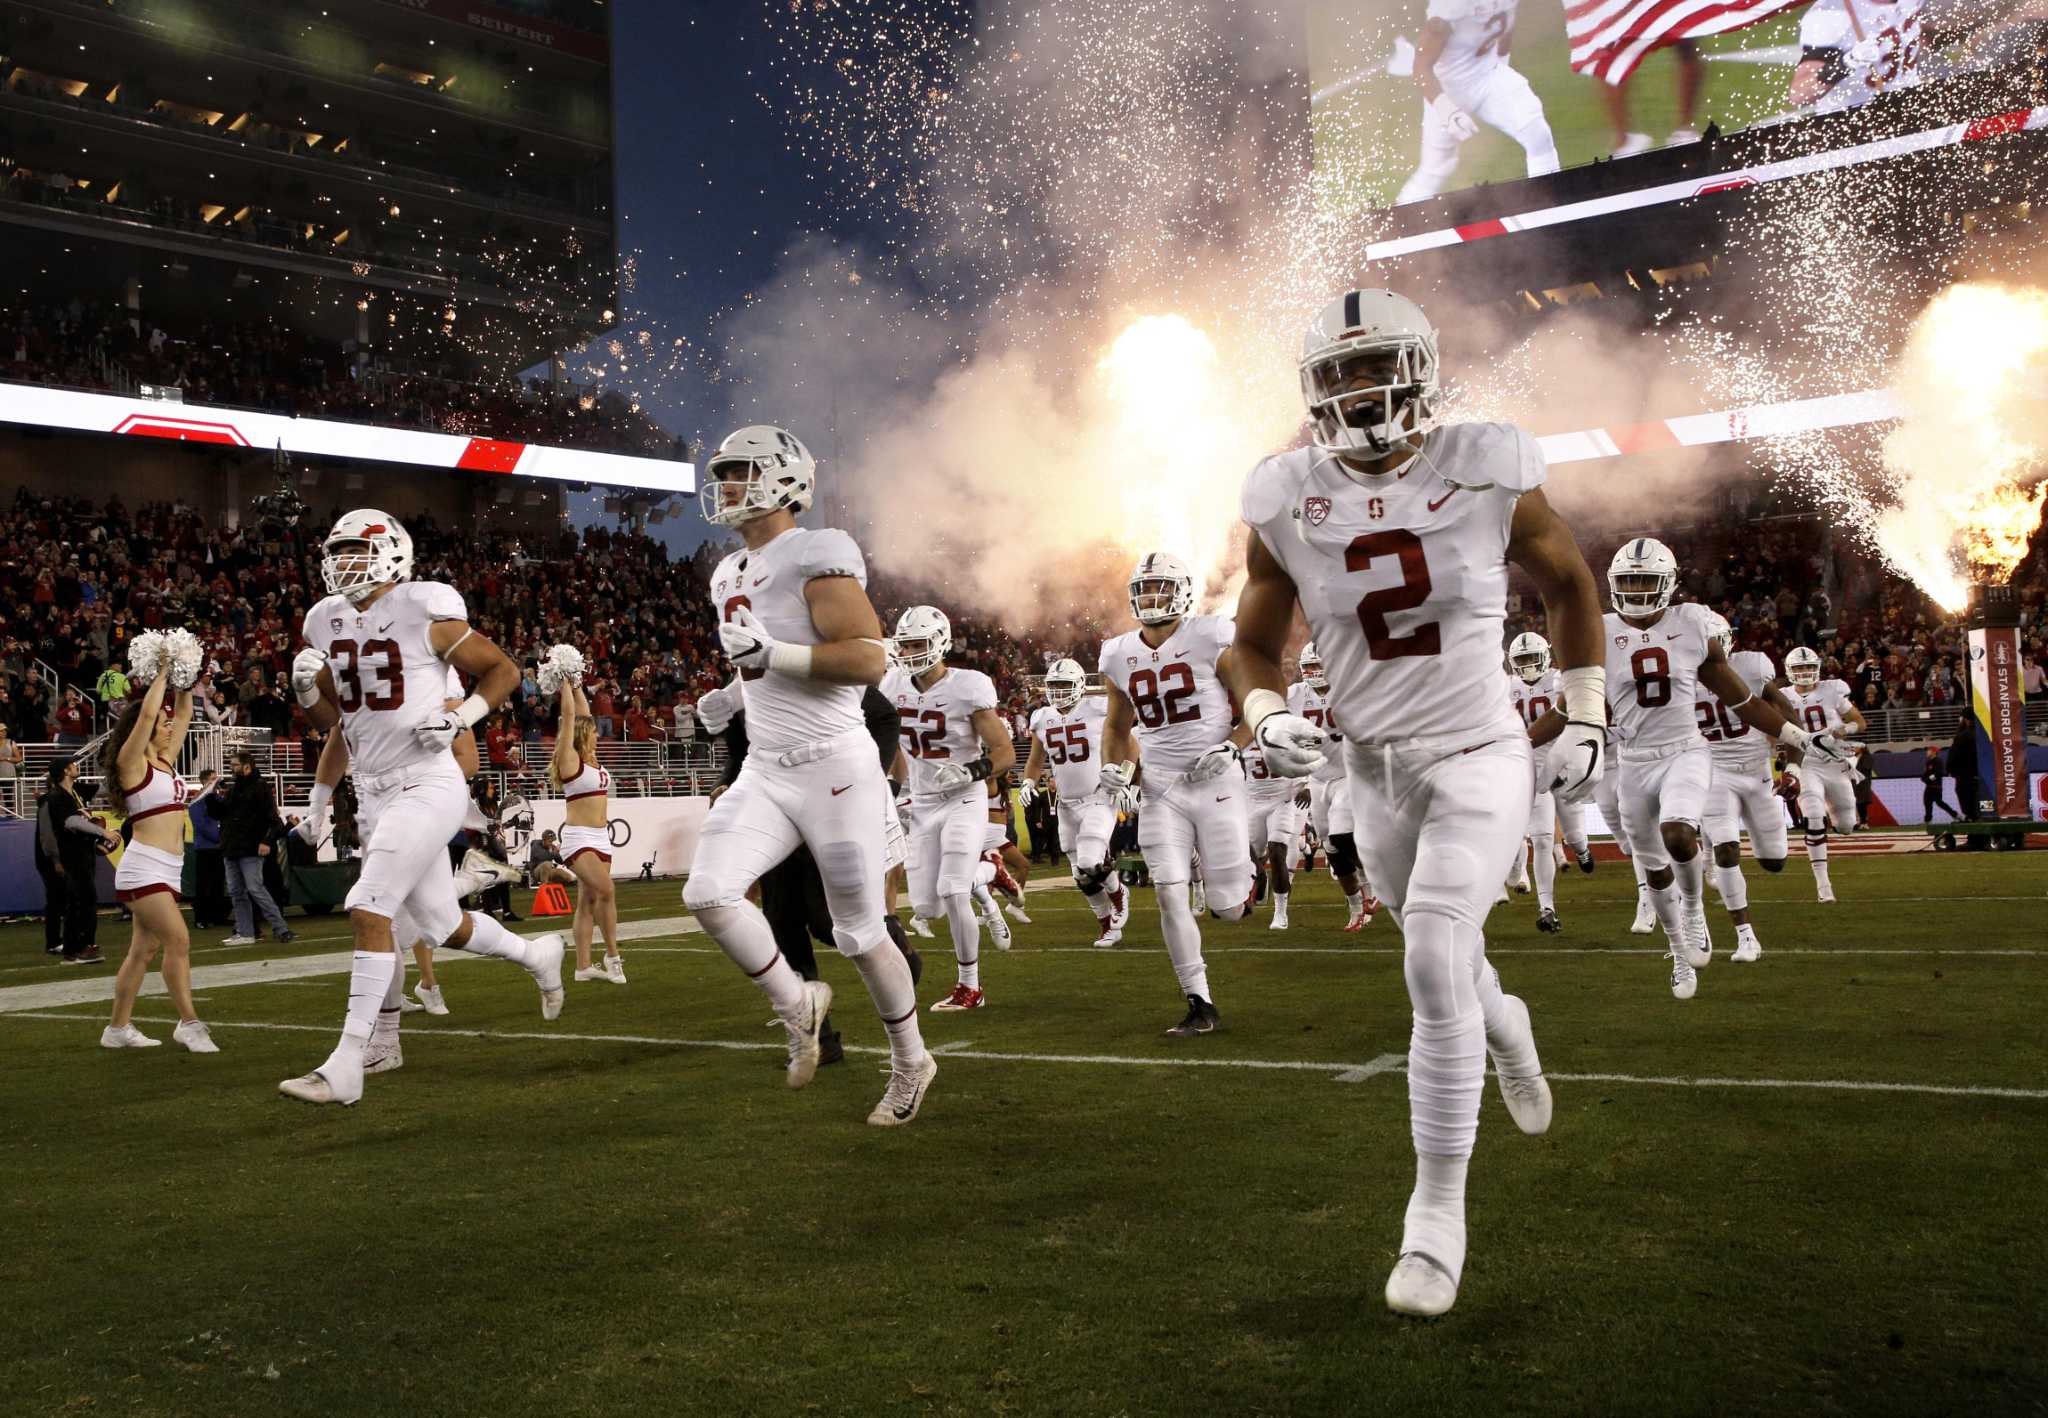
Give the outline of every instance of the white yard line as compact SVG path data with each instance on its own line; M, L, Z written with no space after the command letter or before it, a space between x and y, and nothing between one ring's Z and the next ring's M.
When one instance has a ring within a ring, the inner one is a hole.
M959 1041L933 1050L951 1060L962 1060L1127 1068L1209 1068L1325 1074L1336 1082L1357 1083L1383 1074L1405 1071L1405 1054L1383 1054L1366 1063L1228 1058L1126 1056L1113 1054L1065 1054L974 1049L971 1041ZM1604 1073L1549 1073L1553 1082L1587 1082L1663 1087L1838 1091L2048 1100L2048 1089L1853 1080L1646 1076ZM463 1029L428 1026L405 1031L414 1043L436 1037L639 1045L667 1048L757 1052L783 1050L784 1042L692 1039L655 1036ZM209 1020L209 1028L333 1034L332 1025ZM13 1019L90 1023L98 1016L17 1010ZM846 1045L846 1053L886 1057L890 1051L885 1047ZM172 1024L170 1017L137 1016L137 1023Z

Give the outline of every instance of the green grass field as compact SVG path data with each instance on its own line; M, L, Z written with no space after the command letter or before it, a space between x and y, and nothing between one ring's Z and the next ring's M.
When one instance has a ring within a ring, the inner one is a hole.
M1417 161L1422 106L1411 81L1375 72L1370 79L1316 108L1313 133L1318 192L1335 211L1387 206ZM1511 62L1541 98L1565 168L1608 157L1614 144L1597 82L1569 69L1562 5L1530 0L1517 13ZM1760 25L1701 42L1701 51L1709 56L1697 122L1732 131L1784 110L1790 69L1782 64L1734 61L1724 57L1740 51L1795 45L1800 12L1796 11ZM1361 21L1351 0L1332 0L1311 10L1312 84L1319 89L1347 76L1382 67L1396 33L1418 37L1424 16L1420 0L1398 11L1396 18ZM1661 143L1677 123L1676 63L1669 51L1655 51L1639 66L1628 87L1632 125ZM1465 144L1452 188L1521 178L1527 173L1523 152L1513 140L1484 125L1479 135Z
M1071 890L1038 892L1015 951L984 956L985 1012L925 1017L942 1069L917 1124L889 1132L862 1123L881 1089L879 1030L851 967L827 960L851 1056L799 1094L785 1090L764 1001L680 914L674 883L627 889L629 986L573 985L563 1018L545 1026L523 971L481 960L443 966L450 1018L406 1017L406 1063L351 1109L309 1109L274 1089L327 1054L346 994L339 973L201 987L223 1054L99 1051L103 1003L30 1003L20 988L110 975L46 967L30 927L0 931L1 1286L12 1308L0 1410L11 1414L1238 1413L2039 1413L2048 1389L2039 1198L2048 1148L2048 1036L2037 1019L2048 857L1930 854L1837 858L1838 907L1816 906L1802 861L1751 886L1767 954L1756 966L1715 960L1691 1003L1672 1001L1657 946L1626 933L1633 898L1625 868L1560 879L1566 936L1538 936L1530 897L1494 912L1491 951L1509 989L1528 999L1558 1108L1546 1138L1519 1136L1489 1086L1471 1185L1471 1256L1457 1310L1435 1324L1397 1320L1380 1301L1412 1172L1403 1074L1409 1016L1392 925L1347 937L1328 878L1302 885L1293 932L1210 924L1211 973L1226 1031L1186 1044L1160 1035L1180 1014L1149 893L1139 891L1125 948L1087 950L1093 923ZM291 951L200 949L202 967L335 952L343 926L330 916ZM927 1001L951 984L950 958L928 941ZM149 1033L170 1033L160 995L139 1011ZM126 931L109 919L101 943L117 957Z

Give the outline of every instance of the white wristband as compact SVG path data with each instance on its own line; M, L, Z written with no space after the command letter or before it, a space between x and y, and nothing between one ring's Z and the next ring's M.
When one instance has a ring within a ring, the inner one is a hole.
M1605 726L1607 720L1605 695L1606 679L1604 667L1590 666L1563 670L1561 676L1565 713L1570 722L1587 725Z
M812 672L813 646L791 644L777 641L771 646L767 660L767 669L797 678L810 678Z
M491 712L491 705L479 694L471 693L456 710L456 716L468 727L472 727Z
M334 791L331 786L316 782L311 790L309 806L309 815L317 819L326 813Z
M1282 695L1270 689L1261 688L1250 691L1246 696L1243 707L1243 720L1249 730L1255 734L1260 723L1272 714L1286 711L1286 702Z

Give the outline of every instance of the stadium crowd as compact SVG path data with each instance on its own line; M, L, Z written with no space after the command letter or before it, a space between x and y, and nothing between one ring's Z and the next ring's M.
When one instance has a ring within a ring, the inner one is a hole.
M268 727L281 739L304 736L286 681L303 614L322 594L318 542L333 518L309 512L296 526L267 520L226 528L179 504L123 505L39 496L22 490L0 520L0 715L14 743L82 743L126 699L125 644L140 629L183 623L199 633L212 652L200 710L209 721ZM507 535L462 535L424 516L411 520L419 575L448 581L464 590L475 623L529 668L546 645L563 640L582 647L592 667L587 685L602 739L636 744L695 739L689 706L726 677L705 586L722 548L711 544L681 561L648 536L601 527L565 529L539 546ZM1781 658L1795 644L1820 649L1826 674L1846 679L1866 709L1952 705L1964 695L1963 627L1865 558L1830 543L1817 522L1781 521L1669 534L1692 593L1725 613L1743 645ZM956 614L951 663L990 674L1013 732L1021 734L1035 701L1031 683L1058 654L1081 653L1104 632L1079 621L1056 630L1016 633L991 620ZM490 764L512 773L538 772L534 743L552 733L556 707L529 679L484 734ZM2041 615L2048 570L2037 556L2022 571L2029 697L2048 684L2048 624ZM899 577L877 575L874 596L886 617L929 592ZM1541 606L1528 594L1512 605L1509 632L1540 626ZM1839 610L1821 586L1839 584L1855 609ZM1602 567L1613 547L1588 544L1589 558ZM55 693L36 671L38 661L55 673Z
M559 391L542 380L485 385L465 381L453 367L401 370L349 347L266 322L213 321L175 330L112 303L93 305L76 300L54 305L0 304L0 379L117 392L143 384L178 388L187 403L225 405L666 458L684 456L680 445L618 392Z

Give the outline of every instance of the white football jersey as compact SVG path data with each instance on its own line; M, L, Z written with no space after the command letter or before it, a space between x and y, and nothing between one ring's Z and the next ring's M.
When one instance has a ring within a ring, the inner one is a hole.
M1379 743L1450 733L1500 734L1513 720L1501 686L1501 648L1508 580L1505 554L1517 500L1544 482L1546 467L1535 439L1508 424L1448 425L1428 435L1423 452L1401 475L1359 479L1311 448L1264 459L1248 476L1241 498L1242 517L1289 574L1328 675L1333 703L1352 742Z
M375 775L434 758L438 753L414 737L414 728L432 715L441 713L453 679L449 665L433 650L429 637L434 622L467 620L465 601L453 587L438 582L400 581L361 609L335 594L315 603L301 625L305 641L325 653L341 710L341 728L349 750L351 771L361 776Z
M1104 643L1099 656L1099 672L1131 701L1146 780L1159 784L1180 777L1202 753L1226 741L1235 727L1228 694L1217 673L1217 663L1234 638L1234 622L1222 616L1191 615L1183 618L1157 649L1145 643L1139 630L1131 630Z
M1435 66L1438 78L1446 87L1467 87L1491 73L1495 67L1507 62L1519 0L1429 0L1425 18L1445 21L1452 31Z
M1813 104L1815 113L1837 112L1866 103L1880 94L1916 86L1922 80L1919 68L1923 0L1815 0L1800 20L1799 40L1802 51L1839 50L1848 72ZM1882 50L1875 62L1859 66L1848 57L1861 38L1877 39Z
M1085 695L1070 713L1061 714L1049 705L1039 707L1030 717L1028 732L1040 745L1061 802L1080 803L1098 793L1101 761L1102 728L1108 711L1105 696Z
M777 641L802 645L820 644L804 589L813 578L845 575L866 586L865 563L857 546L843 530L798 527L786 531L758 550L741 549L721 560L710 582L713 603L720 620L730 620L739 606L747 606ZM864 728L861 685L843 685L770 671L747 671L744 694L750 750L781 752Z
M1561 674L1554 669L1548 671L1533 685L1527 683L1518 675L1510 671L1507 676L1508 680L1509 700L1525 727L1531 729L1553 708L1563 711Z
M1771 741L1734 714L1710 691L1701 687L1695 707L1698 728L1709 745L1716 764L1737 772L1752 773L1771 757ZM1729 656L1729 664L1752 694L1758 694L1773 683L1777 674L1769 656L1759 651L1739 650Z
M1273 774L1261 748L1254 742L1242 749L1242 766L1247 782L1248 797L1255 810L1260 806L1293 798L1301 781Z
M1797 710L1797 723L1809 733L1840 729L1848 720L1845 710L1853 705L1853 696L1847 684L1839 679L1823 679L1813 689L1803 691L1788 683L1782 691Z
M1603 617L1606 648L1606 690L1610 722L1621 756L1702 743L1696 708L1701 693L1697 671L1708 655L1708 609L1696 601L1670 605L1648 629L1629 626L1611 611Z
M930 780L941 764L952 763L965 767L984 755L984 750L971 718L977 711L995 708L997 700L992 680L980 671L948 666L928 690L919 690L908 671L893 666L882 679L880 691L898 708L904 750L910 764L910 786L913 797L942 795ZM987 789L979 783L970 786L985 794ZM966 790L945 790L944 797Z
M1327 739L1323 761L1309 775L1313 780L1326 783L1345 779L1346 775L1342 751L1343 736L1330 701L1330 692L1316 690L1304 681L1297 680L1289 685L1286 695L1287 710L1325 731Z

